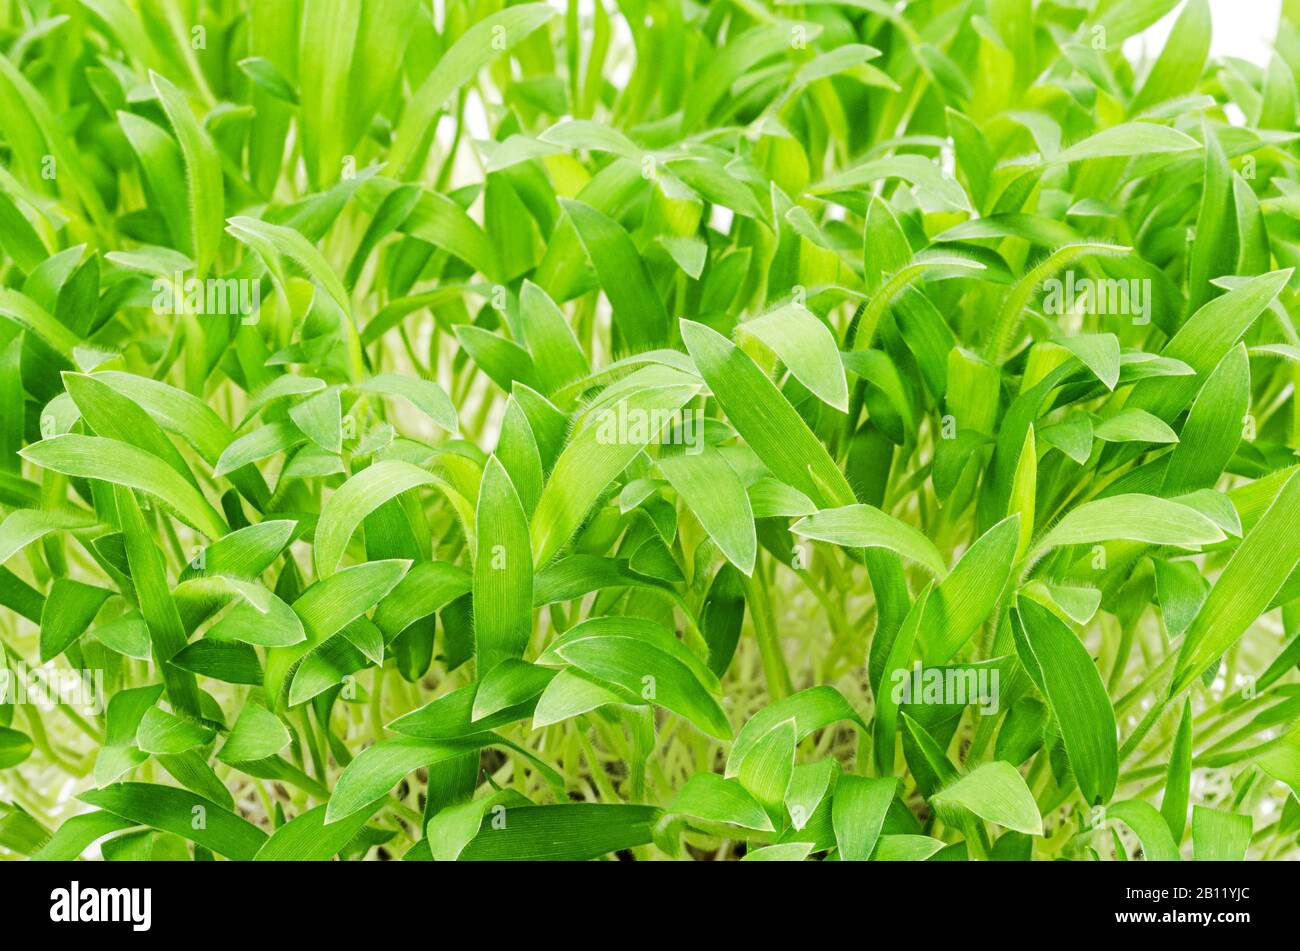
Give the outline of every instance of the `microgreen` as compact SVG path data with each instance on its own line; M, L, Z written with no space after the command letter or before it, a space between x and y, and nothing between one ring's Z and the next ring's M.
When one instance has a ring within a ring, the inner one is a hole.
M1300 825L1300 477L1299 174L1300 5L1287 0L1267 62L1212 56L1209 0L500 1L496 0L0 0L0 856L7 858L983 860L1296 858ZM1173 31L1154 51L1140 37L1167 14Z

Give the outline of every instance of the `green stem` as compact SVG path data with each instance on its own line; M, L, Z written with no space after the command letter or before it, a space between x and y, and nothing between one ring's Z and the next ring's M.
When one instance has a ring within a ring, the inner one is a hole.
M780 647L779 639L771 624L766 584L762 579L761 568L756 568L757 583L753 578L741 578L750 610L750 615L770 696L775 701L789 696L793 691L790 674Z

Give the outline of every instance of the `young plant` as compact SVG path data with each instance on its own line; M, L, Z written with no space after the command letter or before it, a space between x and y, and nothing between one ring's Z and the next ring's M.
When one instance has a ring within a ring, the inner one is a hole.
M1296 858L1300 821L1300 536L1297 119L1300 7L1288 0L1267 62L1211 57L1208 0L961 0L782 2L411 0L0 0L0 856L44 859L694 859L801 860ZM1130 41L1168 13L1175 19L1164 49L1133 61Z

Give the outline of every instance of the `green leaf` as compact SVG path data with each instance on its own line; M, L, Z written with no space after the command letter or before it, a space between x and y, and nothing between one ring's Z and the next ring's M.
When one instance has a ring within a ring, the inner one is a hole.
M120 783L100 790L93 790L81 794L78 799L137 824L144 825L180 836L234 861L250 861L266 841L267 835L255 826L221 806L185 790L145 783Z
M498 827L492 814L485 816L480 831L459 855L460 861L527 861L531 860L580 861L598 858L609 853L635 848L651 841L661 810L650 806L619 804L578 803L567 805L523 805L504 808L503 821Z
M383 740L361 751L347 766L336 782L325 815L326 826L346 819L389 792L405 776L421 768L426 768L469 751L476 750L495 741L490 733L464 739L436 741L404 736Z
M725 713L700 682L695 673L678 659L651 645L630 637L611 636L576 639L556 649L562 659L590 675L683 716L709 735L730 740L732 732Z
M290 83L268 58L257 56L250 56L239 61L237 65L246 76L271 95L291 105L298 105L299 96Z
M740 638L746 608L744 586L739 570L730 564L720 567L710 586L700 613L700 628L708 647L708 664L711 671L720 678L731 664Z
M1121 354L1119 340L1114 334L1087 334L1078 336L1067 337L1057 341L1069 350L1110 390L1114 390L1118 382L1121 369Z
M813 843L801 842L790 842L764 846L747 852L741 861L790 861L801 862L808 858L814 847Z
M359 30L363 5L361 0L342 0L335 4L304 4L298 58L303 91L303 104L300 113L304 156L311 180L318 188L328 184L342 169L346 127L339 114L339 109L347 94L354 47Z
M1300 473L1291 473L1261 518L1233 553L1184 637L1169 694L1174 697L1192 683L1237 641L1255 619L1266 610L1275 595L1300 560L1300 539L1288 529L1300 515Z
M72 511L48 511L21 509L9 513L0 524L0 563L6 562L26 546L53 532L89 528L95 524L92 516Z
M543 567L567 544L605 488L669 422L672 416L698 392L699 386L679 374L669 383L635 388L611 404L595 404L579 419L544 488L531 522L532 551L535 563Z
M414 178L423 162L436 118L450 96L460 87L471 80L497 54L521 42L555 15L556 11L545 3L525 3L499 11L473 25L445 52L419 88L413 93L396 131L388 160L389 171L402 179Z
M291 737L284 725L274 714L254 703L246 703L229 735L216 756L222 763L235 764L260 760L277 755L291 743Z
M1198 489L1213 487L1235 452L1241 440L1244 420L1249 409L1250 389L1250 372L1245 347L1239 344L1225 356L1210 375L1192 405L1179 437L1179 444L1171 454L1161 490L1170 495L1178 495Z
M436 481L432 474L416 466L397 460L385 460L374 464L346 481L330 498L322 509L315 533L314 557L317 574L322 578L330 576L337 568L351 536L367 517L386 502L404 492Z
M137 739L138 746L144 752L154 754L173 754L182 753L211 742L215 735L215 731L201 724L167 713L156 707L151 707L145 713L140 723Z
M334 268L314 245L297 229L245 216L237 216L229 219L227 230L238 239L247 243L261 254L266 249L292 260L327 292L350 322L351 306L347 291Z
M66 820L43 846L31 856L33 861L48 861L67 862L77 859L94 842L112 833L136 827L139 823L108 812L99 810L74 816Z
M24 761L30 756L33 746L31 738L24 733L7 727L0 727L0 769L5 769L15 766Z
M767 705L751 717L737 734L727 758L725 773L727 778L736 777L740 766L762 737L777 725L787 719L795 720L796 742L800 742L813 732L840 721L848 722L864 733L868 731L865 722L836 688L828 685L818 685Z
M705 445L698 454L690 451L680 455L661 457L658 462L660 469L683 501L689 506L725 557L747 576L752 574L757 553L757 542L752 509L744 486L734 471L716 449Z
M1189 701L1184 704L1171 752L1160 811L1168 826L1175 843L1181 842L1186 827L1192 765L1192 709Z
M590 374L590 365L565 317L544 289L525 279L520 294L520 307L525 337L542 383L548 394L566 384Z
M940 840L920 835L882 835L878 840L877 847L873 857L874 861L925 861L945 846Z
M948 573L943 557L931 541L919 531L870 505L859 504L821 511L796 522L791 530L800 536L851 548L883 548L893 551L918 564L938 578Z
M340 820L327 824L325 820L328 806L320 805L301 814L278 828L263 844L254 857L255 861L325 861L335 856L351 842L382 804L382 800L376 800Z
M68 434L54 437L31 445L21 451L22 456L37 465L65 475L102 480L148 493L166 505L177 518L214 540L226 534L228 530L223 518L197 489L157 456L135 446L112 439Z
M931 803L940 814L959 815L966 812L1009 829L1031 835L1043 835L1042 820L1037 806L1023 779L1015 769L1005 762L995 761L983 764L968 774L947 785L930 799Z
M419 562L412 566L403 578L383 599L374 612L373 621L390 639L421 619L429 617L471 590L471 575L459 566L438 562Z
M197 274L201 279L208 274L218 253L225 217L225 192L220 160L215 144L195 118L181 90L163 76L151 71L149 80L176 135L185 164L190 225Z
M357 390L393 397L400 397L422 412L439 427L453 435L459 430L456 409L443 389L433 381L386 373L377 375L356 385Z
M112 595L111 591L64 578L55 580L46 599L40 620L40 653L42 664L49 661L61 654L81 637L107 599Z
M700 823L728 825L756 831L774 831L771 820L760 804L738 783L711 773L695 773L677 793L667 811L668 816L681 816Z
M1200 148L1200 144L1194 139L1174 129L1148 122L1128 122L1100 131L1057 153L1049 159L1050 164L1059 165L1097 158L1135 156L1165 153L1176 153Z
M1250 816L1226 812L1197 805L1193 808L1192 830L1194 858L1198 861L1243 861L1252 836L1252 821Z
M1120 443L1125 442L1143 442L1161 444L1179 442L1179 436L1165 422L1143 410L1137 409L1125 409L1095 426L1093 431L1096 438L1108 442Z
M294 520L269 520L234 531L206 547L199 568L193 562L187 567L185 575L218 575L251 580L257 578L280 554L293 537L297 524Z
M914 155L898 155L873 160L825 179L813 188L814 194L829 194L856 190L868 184L887 179L900 179L932 195L951 210L967 210L971 206L962 186L949 176L945 176L938 164L922 156Z
M1033 697L1022 697L1009 710L998 731L994 757L1018 767L1041 749L1044 742L1044 729L1048 722L1049 710L1043 702Z
M825 449L781 393L746 354L715 331L703 325L683 320L681 326L683 339L692 358L731 423L775 477L800 491L823 507L848 505L855 500L852 489Z
M1178 847L1160 813L1148 803L1136 799L1108 805L1107 814L1109 818L1119 820L1132 829L1140 841L1145 858L1149 861L1178 861L1180 857Z
M0 190L0 246L22 271L31 273L49 256L46 247L32 225L6 193Z
M1124 540L1189 548L1213 544L1226 538L1221 529L1205 516L1188 506L1168 500L1136 494L1122 494L1087 502L1071 510L1037 543L1036 550L1040 552L1065 545L1092 544L1105 541Z
M480 680L474 698L472 713L473 720L479 721L508 709L521 706L538 697L556 675L556 671L530 664L518 659L507 658L490 669Z
M796 721L791 717L776 724L756 741L739 766L737 777L739 782L764 808L770 817L779 822L793 781L796 752Z
M773 351L799 381L828 405L843 412L848 412L848 390L835 339L827 327L805 308L797 304L790 304L739 325L738 334L752 336Z
M19 292L6 288L0 288L0 318L4 318L7 322L38 337L58 354L70 361L74 349L80 344L79 338L64 325L56 320L38 305Z
M242 599L231 607L207 632L207 638L238 642L263 647L288 647L306 640L302 621L292 608L281 600L254 585L240 585L226 580Z
M1153 105L1191 92L1199 79L1210 49L1212 24L1210 8L1206 0L1189 0L1176 21L1159 57L1129 106L1129 114L1136 114Z
M535 730L590 712L606 705L627 702L624 695L586 676L569 669L562 669L552 678L538 699L533 715L532 724Z
M1238 255L1235 227L1233 173L1221 144L1209 126L1202 128L1206 143L1204 162L1201 202L1196 221L1196 238L1190 250L1188 269L1189 308L1196 309L1219 293L1210 282L1234 271Z
M1181 360L1196 371L1196 376L1155 377L1142 381L1135 386L1128 405L1146 410L1168 422L1195 397L1202 384L1278 294L1290 276L1290 271L1274 271L1251 279L1225 294L1207 302L1187 319L1160 353L1163 357Z
M878 842L887 811L895 795L898 780L891 778L868 778L845 774L837 782L834 793L832 819L840 858L844 861L865 861L870 858Z
M185 628L172 598L162 558L133 494L127 489L117 487L114 492L114 500L123 529L125 556L142 614L147 624L154 660L161 672L169 701L181 713L198 718L201 714L197 685L193 676L173 667L169 662L185 647L187 640Z
M873 721L873 748L877 770L883 775L893 774L896 754L896 731L902 695L894 688L901 678L911 675L911 659L915 656L916 641L931 598L935 597L933 584L928 584L917 597L894 638L882 668L879 681L875 682L876 711Z
M1075 634L1049 610L1028 598L1018 602L1017 648L1024 666L1049 703L1061 731L1074 776L1086 801L1091 804L1106 803L1114 792L1118 777L1118 748L1115 715L1101 677L1088 652Z
M964 553L961 559L933 591L921 627L921 644L927 663L933 665L945 663L958 653L986 620L990 619L1012 573L1020 532L1018 516L1011 516L989 529Z
M581 201L561 199L561 205L572 223L610 301L616 327L624 344L634 349L643 349L661 344L667 339L669 328L668 315L631 238L617 222Z
M473 591L477 668L480 679L505 659L521 658L532 635L533 565L527 517L509 476L499 461L493 456L485 468L479 495L476 520L477 549L474 562Z
M306 441L306 436L295 424L287 422L278 422L256 429L237 439L232 439L221 453L214 470L214 477L228 475L244 467L273 455L293 448Z
M291 646L277 647L267 652L264 677L268 701L279 699L288 673L305 655L328 640L373 607L398 585L410 567L410 561L393 559L364 563L341 570L310 587L290 606L301 622L307 639Z
M338 454L342 451L342 413L339 395L336 389L330 388L306 398L292 407L289 412L290 418L310 440L326 452Z

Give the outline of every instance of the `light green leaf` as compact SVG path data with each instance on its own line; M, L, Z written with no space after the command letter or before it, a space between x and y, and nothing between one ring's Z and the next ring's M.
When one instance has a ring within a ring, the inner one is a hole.
M1015 769L1005 762L993 761L984 764L948 785L931 797L931 804L942 814L957 815L966 812L1009 829L1031 835L1043 835L1042 820L1037 806L1023 779Z
M931 541L916 529L872 506L860 504L824 510L800 520L793 525L791 530L800 536L851 548L887 548L920 565L937 577L945 576L947 569L943 557Z
M1133 494L1121 494L1085 503L1073 509L1037 542L1036 551L1042 552L1054 547L1118 540L1125 540L1190 548L1213 544L1224 540L1227 536L1210 519L1188 506L1155 497Z

